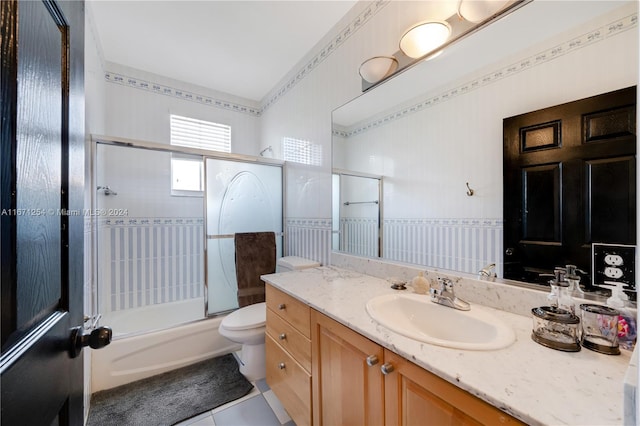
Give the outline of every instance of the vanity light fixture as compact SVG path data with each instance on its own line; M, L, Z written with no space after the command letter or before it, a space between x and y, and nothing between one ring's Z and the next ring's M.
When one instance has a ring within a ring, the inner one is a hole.
M447 47L468 36L508 14L529 3L534 0L457 0L457 11L444 20L438 20L430 19L413 25L402 36L399 43L399 50L390 56L375 56L363 62L359 69L359 73L362 78L362 91L364 92L421 62L430 60L441 54Z
M362 63L359 69L360 76L366 81L370 83L375 83L392 74L398 69L398 62L396 58L391 56L375 56Z
M429 21L416 24L404 33L400 40L400 50L407 56L411 58L416 59L421 57L443 45L451 35L451 28L449 24L445 22L433 21Z
M479 23L485 20L493 15L505 6L508 2L508 0L459 0L457 13L459 17L470 22Z

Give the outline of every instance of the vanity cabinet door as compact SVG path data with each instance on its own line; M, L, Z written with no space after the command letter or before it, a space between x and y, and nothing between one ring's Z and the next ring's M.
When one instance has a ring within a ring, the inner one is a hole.
M330 318L312 309L312 356L313 422L315 426L328 425L382 425L384 421L384 388L383 377L380 368L383 362L383 351L382 347Z
M523 423L514 418L444 380L390 351L384 350L386 370L390 370L385 376L385 425L518 425Z
M311 425L311 377L307 371L285 350L268 334L265 341L266 359L266 380L270 387L287 411L290 416L298 426Z

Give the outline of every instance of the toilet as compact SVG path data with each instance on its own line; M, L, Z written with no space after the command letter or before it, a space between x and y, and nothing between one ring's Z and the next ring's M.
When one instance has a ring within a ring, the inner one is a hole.
M242 344L240 359L240 371L248 380L253 381L264 378L266 374L265 357L266 303L262 302L243 307L226 316L222 321L218 330L221 335L234 342ZM295 256L286 256L277 260L276 267L276 272L283 272L301 270L320 266L319 262Z

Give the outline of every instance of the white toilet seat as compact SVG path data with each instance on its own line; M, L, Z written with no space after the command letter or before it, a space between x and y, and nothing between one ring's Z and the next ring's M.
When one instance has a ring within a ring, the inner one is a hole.
M260 327L264 327L266 323L266 302L262 302L243 307L226 316L221 322L221 326L230 331L236 331L247 330Z

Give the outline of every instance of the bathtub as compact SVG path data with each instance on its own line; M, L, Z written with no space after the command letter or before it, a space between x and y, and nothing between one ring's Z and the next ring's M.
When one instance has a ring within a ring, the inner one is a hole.
M176 302L125 311L119 315L105 315L101 321L103 325L111 326L115 336L111 344L99 350L91 350L91 393L107 389L165 372L209 358L239 350L241 346L225 338L218 333L218 327L224 316L192 321L182 325L166 328L169 324L161 322L169 318L175 323L175 319L189 320L189 314L202 318L203 306L202 299L190 303ZM128 325L139 324L145 321L157 321L150 323L157 331L128 335Z
M113 331L114 338L120 338L126 335L138 334L145 332L168 329L178 324L183 324L203 319L204 315L204 300L195 298L186 300L116 311L103 314L100 321L101 325L109 326Z

